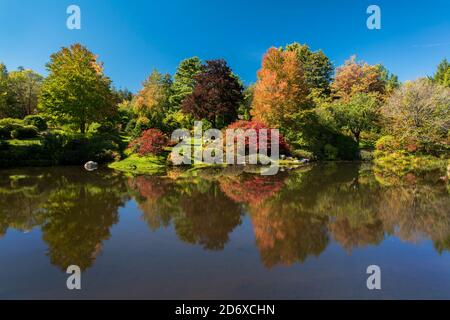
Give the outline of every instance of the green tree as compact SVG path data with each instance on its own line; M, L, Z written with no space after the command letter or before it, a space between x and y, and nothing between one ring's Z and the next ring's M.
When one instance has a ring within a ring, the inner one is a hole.
M0 63L0 118L6 117L5 116L7 105L7 90L8 76L8 72L6 66L2 63Z
M296 53L304 72L305 80L310 90L317 90L322 93L329 93L329 88L334 70L333 65L329 59L321 50L317 51L313 51L305 44L300 44L295 42L286 46L286 51L292 51Z
M388 69L382 65L380 64L379 64L375 66L378 68L380 74L380 78L385 84L385 90L384 90L387 96L388 96L393 93L394 90L397 89L400 85L397 75L390 73Z
M435 73L433 77L433 80L437 83L447 87L450 87L450 63L446 60L448 59L443 59L439 64Z
M80 44L75 44L67 48L63 48L58 52L51 55L51 61L47 64L48 76L43 83L40 104L43 110L59 122L73 124L79 129L81 133L85 132L88 125L93 122L101 122L107 120L116 111L116 107L111 89L111 80L103 74L103 65L98 61L96 56L85 47Z
M245 85L243 95L244 93L244 98L238 109L238 115L240 119L249 121L250 119L251 121L251 108L252 104L255 85L256 84L251 84L250 86L246 86Z
M35 114L37 111L38 103L38 99L41 92L42 83L44 79L40 74L28 69L19 68L19 70L17 71L10 72L8 78L8 107L11 117L19 118L23 118L28 115Z
M181 61L174 76L171 95L169 99L170 103L174 108L174 109L179 110L184 99L184 98L192 93L195 87L196 82L195 80L195 76L202 72L202 63L198 57L193 57Z
M358 145L360 141L360 136L362 132L374 128L377 124L379 116L379 102L374 94L358 93L350 97L349 101L340 101L332 108L335 120L339 127L350 132Z

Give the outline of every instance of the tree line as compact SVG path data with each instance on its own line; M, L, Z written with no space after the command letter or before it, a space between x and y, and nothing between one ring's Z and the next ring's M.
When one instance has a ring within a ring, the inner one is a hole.
M52 54L47 65L48 76L44 77L31 70L20 68L16 71L8 72L4 64L0 64L0 118L19 118L39 114L50 126L84 134L94 127L124 133L137 139L147 130L168 136L176 128L191 128L195 120L202 120L205 127L223 128L234 126L236 121L246 122L245 127L251 127L254 122L272 128L278 128L288 143L292 154L330 160L360 158L362 149L394 149L438 155L448 153L450 142L450 65L444 58L432 76L403 83L381 64L371 65L352 57L336 69L329 58L320 50L314 51L305 44L293 43L283 47L269 48L263 57L256 83L246 86L223 59L201 61L197 56L181 61L174 75L160 73L155 69L142 84L142 88L135 95L127 90L116 90L104 72L103 65L96 55L80 44L75 44Z

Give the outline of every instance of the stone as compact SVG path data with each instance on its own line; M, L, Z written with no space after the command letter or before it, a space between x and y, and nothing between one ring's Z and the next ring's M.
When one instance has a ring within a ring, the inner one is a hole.
M93 161L91 161L87 162L84 166L84 168L88 171L93 171L97 169L98 167L98 163L97 163Z

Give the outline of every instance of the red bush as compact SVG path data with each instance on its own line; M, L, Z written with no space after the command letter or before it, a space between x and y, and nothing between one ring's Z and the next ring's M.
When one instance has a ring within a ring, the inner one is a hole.
M253 121L238 120L227 127L227 129L233 129L235 130L240 129L245 130L252 129L256 130L257 138L258 147L257 145L257 151L259 151L259 130L263 129L267 129L267 149L270 150L271 146L271 132L269 127L263 123L258 121L253 120ZM282 134L280 132L279 137L279 150L281 154L290 154L290 148L288 144L285 140ZM245 142L247 147L249 144L248 138Z
M156 129L149 129L144 131L140 137L130 142L129 147L139 154L142 155L152 154L157 155L161 153L168 144L168 139L160 130Z

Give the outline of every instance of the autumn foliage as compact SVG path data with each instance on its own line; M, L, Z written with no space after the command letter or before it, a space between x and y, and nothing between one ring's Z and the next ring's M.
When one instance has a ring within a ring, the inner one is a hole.
M343 66L337 68L335 77L331 86L334 96L346 100L350 99L354 95L358 93L378 93L383 94L385 89L385 84L381 76L381 72L378 66L356 61L354 56L347 60Z
M129 147L142 156L146 155L151 154L157 155L161 153L168 144L168 139L160 130L156 129L149 129L144 131L140 137L134 140L130 143Z
M289 124L292 120L292 116L301 111L307 101L308 89L304 75L304 72L295 52L291 51L284 51L274 48L270 48L263 58L262 67L258 74L258 80L255 87L252 108L251 112L255 120L263 122L274 128L282 128Z
M208 119L214 128L221 128L237 118L237 111L239 106L243 101L243 88L236 77L232 73L232 71L224 60L211 60L206 62L202 72L196 75L194 78L196 84L192 93L184 99L182 106L183 113L190 114L197 120Z
M257 144L256 151L258 152L260 148L260 138L259 136L260 130L264 129L267 130L267 139L266 144L267 150L271 150L271 141L272 141L270 128L262 122L255 120L252 121L238 120L227 127L227 129L232 129L236 130L240 129L244 131L251 129L255 130L257 138ZM290 148L288 144L282 134L279 134L279 150L281 154L286 154L290 153ZM245 145L249 147L250 139L245 139Z

